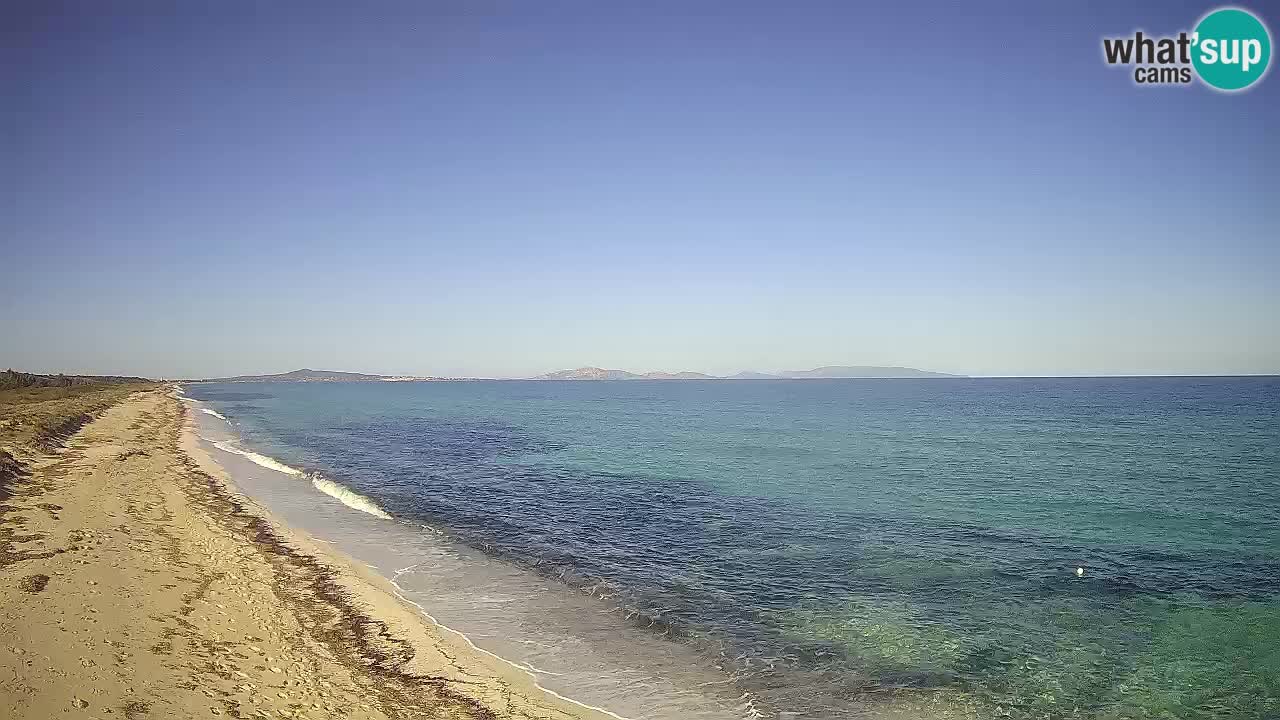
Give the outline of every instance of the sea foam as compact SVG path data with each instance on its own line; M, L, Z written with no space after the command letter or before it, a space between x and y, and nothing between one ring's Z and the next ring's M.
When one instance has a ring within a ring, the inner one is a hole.
M217 441L212 444L222 450L239 455L263 467L292 476L304 476L309 478L315 488L353 509L384 519L393 519L390 515L383 510L372 500L316 473L308 473L285 464L271 457L237 447L227 441Z
M392 519L390 515L384 511L372 500L318 474L313 473L310 477L313 485L316 489L336 499L351 508L385 519Z
M304 474L301 470L291 467L272 458L252 451L241 449L226 441L218 441L213 443L215 447L228 452L239 455L263 467L289 475L300 476Z
M199 408L201 412L208 414L221 419L229 423L231 422L227 417L214 410L206 408Z

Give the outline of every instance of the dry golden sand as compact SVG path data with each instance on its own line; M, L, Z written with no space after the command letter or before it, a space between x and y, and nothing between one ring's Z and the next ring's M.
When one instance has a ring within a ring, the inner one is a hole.
M60 450L26 457L30 474L15 485L0 514L0 718L160 718L213 716L315 718L603 718L607 715L578 706L537 688L528 675L429 623L416 609L397 598L385 580L280 525L246 499L227 489L221 470L196 445L179 402L163 389L136 393L84 427Z

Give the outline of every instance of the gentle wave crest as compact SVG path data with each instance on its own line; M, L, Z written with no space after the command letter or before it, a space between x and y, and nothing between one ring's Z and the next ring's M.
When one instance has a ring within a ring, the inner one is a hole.
M316 473L308 473L280 462L271 457L237 447L227 441L216 441L212 444L221 450L242 456L259 465L275 471L294 476L305 476L309 478L316 489L353 509L384 519L393 519L390 515L383 510L372 500Z
M229 423L231 422L227 417L214 410L207 408L198 408L202 412L208 414L221 419Z
M336 499L349 507L375 516L384 519L392 519L390 515L384 511L372 500L318 474L310 475L313 485L316 489Z
M303 471L292 467L278 461L273 458L255 452L242 449L226 441L218 441L213 443L215 447L230 453L239 455L263 467L289 475L300 476L304 475Z

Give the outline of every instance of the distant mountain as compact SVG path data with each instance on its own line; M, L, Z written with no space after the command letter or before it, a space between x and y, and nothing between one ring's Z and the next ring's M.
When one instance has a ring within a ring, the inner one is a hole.
M703 373L690 371L674 372L676 373L656 371L644 373L640 376L640 379L681 380L698 380L721 379L715 376Z
M596 367L582 367L576 369L556 371L536 376L531 379L538 380L620 380L641 379L641 375L620 370L613 370Z
M729 377L726 379L768 380L772 380L783 379L779 375L750 371L743 371Z
M740 379L762 380L775 379L852 378L940 378L961 376L901 367L865 366L827 366L809 370L782 371L776 375L751 371L743 371L727 378L689 371L679 372L660 372L634 373L622 370L588 367L552 372L536 376L532 380L691 380Z
M551 372L536 376L531 379L540 380L682 380L705 379L719 379L714 376L703 373L689 371L679 372L666 372L658 371L642 373L635 373L614 369L607 369L596 367L582 367L574 369Z
M207 379L202 382L373 382L415 380L431 380L436 378L423 378L404 376L386 376L347 372L300 369L291 372L263 375L249 375L221 378Z
M780 377L795 379L830 378L932 378L965 377L958 375L921 370L913 368L886 366L825 366L810 370L801 370L783 371L779 373Z

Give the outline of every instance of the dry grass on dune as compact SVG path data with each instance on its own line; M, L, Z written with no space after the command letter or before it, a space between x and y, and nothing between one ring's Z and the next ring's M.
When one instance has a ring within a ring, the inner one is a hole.
M8 450L11 454L50 449L103 411L135 392L158 387L156 383L136 383L102 384L93 383L64 386L31 386L0 390L0 450Z
M156 388L159 384L141 382L137 383L94 383L53 386L30 385L0 390L0 502L11 496L13 484L28 474L24 461L37 454L52 450L94 418L135 392Z

